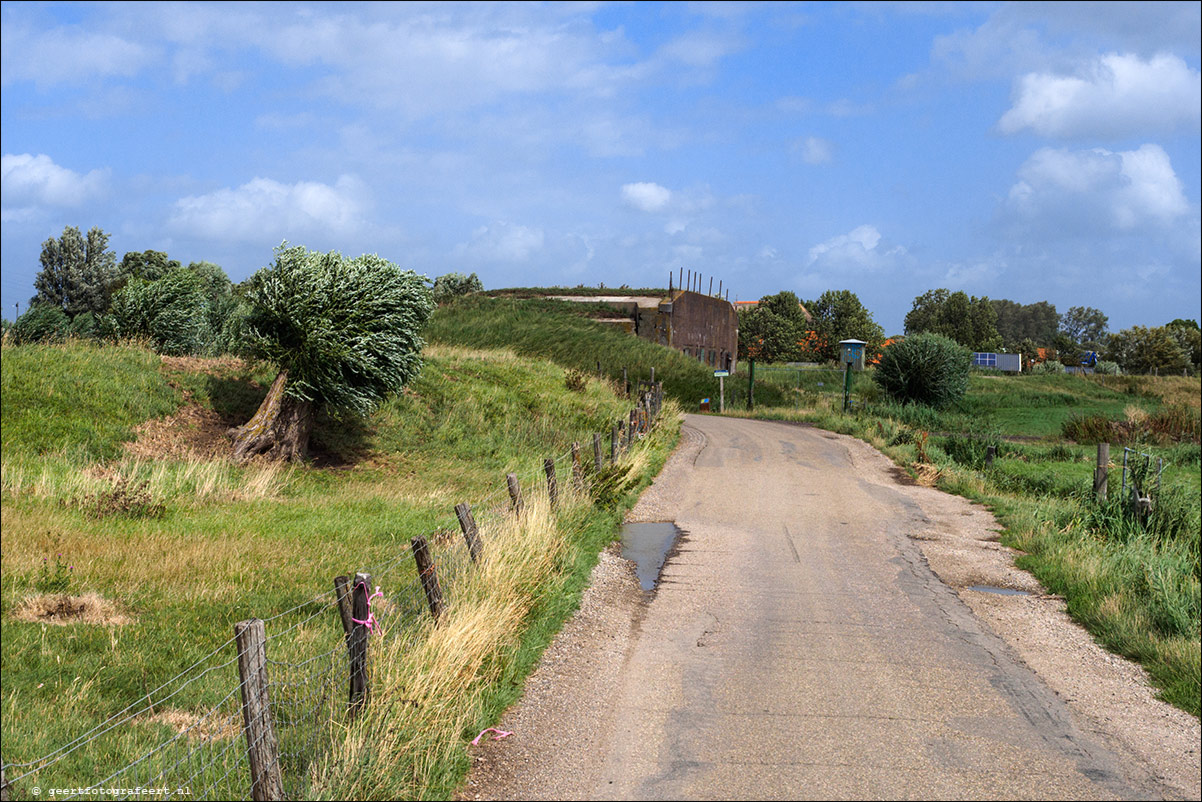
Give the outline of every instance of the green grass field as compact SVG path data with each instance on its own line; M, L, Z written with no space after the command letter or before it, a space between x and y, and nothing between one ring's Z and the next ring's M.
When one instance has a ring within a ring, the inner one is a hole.
M564 369L548 361L501 352L431 345L420 378L365 422L318 420L313 466L234 465L205 451L224 429L252 414L272 374L231 360L164 360L139 348L71 345L3 348L3 563L0 614L4 761L18 765L44 756L118 713L231 638L235 621L292 611L274 626L297 620L296 629L271 646L282 677L294 677L312 654L339 649L337 618L328 614L304 622L323 608L308 601L330 589L334 575L395 562L407 555L412 534L433 534L444 549L464 551L457 534L453 505L473 502L482 521L507 504L504 475L521 473L526 493L538 497L543 457L562 457L575 439L591 454L591 432L604 432L630 409L607 382L590 380L581 393L566 389ZM487 670L466 686L440 743L393 766L393 779L370 792L374 798L445 798L466 772L460 731L495 720L561 621L570 613L599 550L614 537L620 515L670 452L676 429L670 424L638 450L631 485L604 508L579 500L551 522L557 557L528 574L515 624L485 646ZM227 647L159 710L145 712L17 785L59 787L96 783L175 733L178 723L216 706L234 716L194 726L207 748L224 743L226 760L239 753L236 678ZM291 795L336 797L368 793L344 772L326 764L319 779L311 743L289 759ZM93 621L55 625L44 602L62 595L101 597ZM408 561L377 578L389 593L414 595L415 572ZM197 785L244 796L239 773L221 781L221 762L200 772ZM306 686L280 681L281 711L304 708ZM166 430L138 426L166 415L176 415ZM152 761L117 779L127 782L160 765ZM297 726L286 739L294 745L306 730ZM180 441L194 445L192 453L172 450Z

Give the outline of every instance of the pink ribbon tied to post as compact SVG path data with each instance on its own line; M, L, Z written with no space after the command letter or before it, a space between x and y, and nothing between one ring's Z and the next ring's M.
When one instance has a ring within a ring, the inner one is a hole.
M378 597L384 598L379 586L376 586L375 592L367 597L368 615L367 620L361 620L351 617L351 621L366 626L370 634L374 634L375 630L379 623L371 609L373 599ZM365 595L368 593L369 589L365 583L360 582L355 588L363 587Z
M491 727L483 729L480 733L471 743L471 745L475 746L479 745L480 740L485 734L490 732L495 733L494 737L489 740L501 740L514 734L513 732L500 730L500 729Z

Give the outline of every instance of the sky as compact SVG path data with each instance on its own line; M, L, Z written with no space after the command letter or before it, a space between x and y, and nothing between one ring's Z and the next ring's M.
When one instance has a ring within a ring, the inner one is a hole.
M1201 3L1181 3L372 3L3 3L2 16L0 303L7 318L31 298L42 242L70 226L104 229L119 260L126 251L163 250L174 260L217 262L237 283L269 263L281 241L352 255L374 253L432 278L448 272L477 273L486 286L666 286L670 272L694 270L742 301L788 289L809 300L830 289L855 291L888 334L900 333L915 296L939 287L995 298L1101 308L1113 329L1200 317Z

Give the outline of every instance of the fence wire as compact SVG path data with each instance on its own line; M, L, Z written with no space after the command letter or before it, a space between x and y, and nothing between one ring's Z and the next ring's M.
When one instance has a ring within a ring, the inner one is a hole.
M249 760L242 706L244 683L238 676L238 646L232 637L171 678L70 741L33 760L5 763L3 769L14 799L37 787L39 794L64 798L155 799L174 798L239 800L251 797ZM350 665L336 591L332 587L264 619L269 704L279 747L278 758L286 798L304 798L311 769L327 758L337 728L345 725L349 705ZM370 574L372 588L352 585L352 593L381 591L371 604L375 634L385 638L411 634L431 619L429 601L409 545L403 543L392 558L361 571ZM465 539L457 526L425 533L444 600L450 602L475 565ZM487 530L513 515L507 481L470 507L477 524ZM548 492L544 464L515 473L524 501ZM570 448L552 459L561 495L574 480ZM97 767L131 754L139 756L96 782ZM591 442L579 444L584 477L595 471ZM604 460L609 461L608 435L603 432ZM198 706L199 699L217 699Z

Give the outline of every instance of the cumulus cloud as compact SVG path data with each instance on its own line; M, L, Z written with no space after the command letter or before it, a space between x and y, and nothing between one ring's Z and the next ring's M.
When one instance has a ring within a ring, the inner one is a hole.
M622 185L621 192L624 202L637 209L648 212L655 212L664 209L672 198L672 191L658 184L650 182L639 182Z
M894 257L905 255L906 250L903 246L881 247L882 237L876 226L864 224L845 234L836 236L810 248L808 265L829 266L847 268L876 269L885 265Z
M42 206L75 207L104 194L109 170L93 170L84 175L57 164L46 154L4 154L0 159L0 174L2 178L3 205L6 211Z
M1004 114L997 125L1003 133L1012 134L1028 128L1043 136L1063 138L1090 137L1125 137L1149 132L1164 133L1187 127L1198 128L1201 119L1199 99L1202 94L1202 75L1177 56L1162 53L1147 60L1128 54L1108 54L1091 63L1078 74L1069 76L1030 72L1019 81L1013 107Z
M1012 222L1055 238L1065 234L1100 234L1156 230L1170 226L1188 212L1190 207L1166 152L1156 144L1145 144L1137 150L1117 152L1100 149L1076 151L1064 149L1043 148L1033 154L1019 169L1017 182L1010 188L1004 212Z
M467 258L488 262L502 262L519 263L528 261L545 247L545 235L542 229L512 224L502 221L473 230L471 241L455 246L454 253L457 258Z
M251 241L268 236L273 239L290 238L305 232L344 234L360 228L368 205L366 187L358 177L343 175L333 185L304 181L289 184L258 177L239 187L221 189L205 195L184 197L177 201L169 222L173 229L203 238Z

